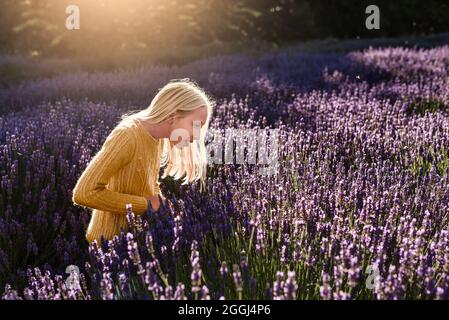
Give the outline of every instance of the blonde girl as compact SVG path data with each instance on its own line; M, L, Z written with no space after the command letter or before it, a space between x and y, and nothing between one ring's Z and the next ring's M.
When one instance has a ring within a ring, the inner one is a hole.
M198 180L203 191L206 175L207 156L205 144L205 138L213 109L212 100L194 81L185 78L172 80L160 89L148 107L140 111L128 113L122 116L121 120L108 136L99 152L94 156L79 178L73 190L72 202L76 205L93 209L91 219L85 236L89 242L98 241L103 237L107 240L120 233L121 229L127 230L126 205L131 203L134 214L140 215L147 212L150 207L153 212L160 208L160 200L165 200L159 187L159 170L164 167L162 177L171 176L175 179L182 179L182 185Z

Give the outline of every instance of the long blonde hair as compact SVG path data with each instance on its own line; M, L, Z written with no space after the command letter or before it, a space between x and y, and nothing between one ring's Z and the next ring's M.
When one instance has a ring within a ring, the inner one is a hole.
M161 163L161 168L167 165L163 172L162 178L170 176L177 180L183 177L182 186L193 181L200 180L200 190L204 190L207 170L207 153L205 143L205 139L213 109L214 100L192 80L188 78L173 79L160 89L147 108L136 112L132 111L121 116L122 122L137 118L155 124L167 119L171 115L177 112L182 114L186 114L200 107L206 106L208 113L206 122L201 126L198 139L181 149L172 146L169 138L163 138L163 147Z

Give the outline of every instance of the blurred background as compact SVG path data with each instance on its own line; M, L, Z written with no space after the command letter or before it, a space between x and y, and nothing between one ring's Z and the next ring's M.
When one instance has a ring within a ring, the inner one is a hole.
M2 9L0 13L0 50L3 55L23 56L38 59L50 58L58 60L62 68L71 68L67 65L74 62L77 67L99 70L112 69L126 65L147 63L180 64L208 55L239 51L254 52L272 50L287 45L306 42L309 46L318 45L321 49L333 39L348 39L363 40L367 39L406 36L420 37L449 32L449 6L446 1L430 0L425 1L409 0L386 1L288 0L76 0L2 0ZM370 3L379 6L381 13L381 26L379 30L368 30L365 26L365 9ZM68 5L77 5L80 10L80 30L68 30L65 25L68 14L64 11ZM310 41L318 39L325 42L315 43Z

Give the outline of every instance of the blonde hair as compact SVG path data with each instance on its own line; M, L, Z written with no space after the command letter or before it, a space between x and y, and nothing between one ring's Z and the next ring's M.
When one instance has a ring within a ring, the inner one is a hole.
M208 111L207 120L201 127L198 139L191 143L186 147L179 149L171 145L169 138L164 138L161 164L161 168L167 165L163 172L162 179L169 175L178 180L184 176L182 186L193 181L200 180L200 190L204 190L207 171L207 153L205 143L205 139L213 109L214 100L190 78L173 79L160 89L147 108L136 112L132 111L121 116L121 123L128 120L137 118L152 123L158 123L166 119L173 114L178 113L182 115L186 114L198 108L206 106Z

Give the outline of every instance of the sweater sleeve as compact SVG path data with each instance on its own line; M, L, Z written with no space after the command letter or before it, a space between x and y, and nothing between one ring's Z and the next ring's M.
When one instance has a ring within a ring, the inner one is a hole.
M111 190L106 187L111 176L120 169L130 162L135 149L135 141L124 128L116 128L110 134L105 141L100 151L95 155L79 178L73 190L72 200L74 204L104 211L122 214L126 214L126 204L132 204L134 214L142 214L146 212L148 203L145 197L141 196L117 192Z

